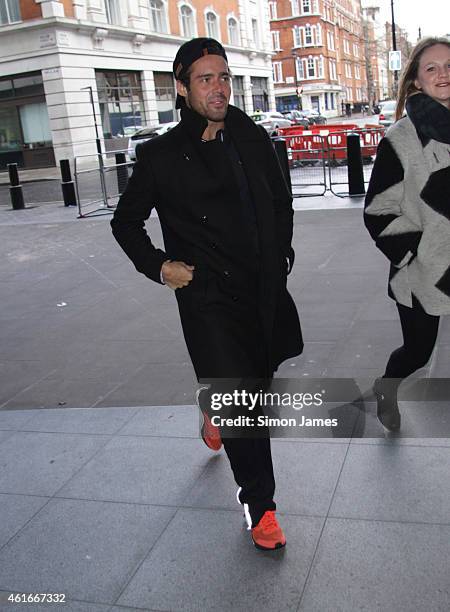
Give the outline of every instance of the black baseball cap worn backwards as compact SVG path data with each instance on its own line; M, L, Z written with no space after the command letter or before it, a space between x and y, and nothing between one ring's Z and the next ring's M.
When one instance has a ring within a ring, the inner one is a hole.
M217 55L223 57L228 62L224 47L216 40L211 38L199 37L191 40L183 44L179 49L173 63L173 72L176 80L181 80L185 77L190 66L197 60L206 55ZM184 98L177 94L176 104L176 108L181 108Z

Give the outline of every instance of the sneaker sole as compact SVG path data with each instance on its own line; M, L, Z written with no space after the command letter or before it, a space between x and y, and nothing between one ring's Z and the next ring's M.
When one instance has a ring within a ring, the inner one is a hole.
M286 546L286 542L284 543L279 542L273 547L265 547L257 543L253 540L254 546L260 550L268 551L272 551L280 549Z

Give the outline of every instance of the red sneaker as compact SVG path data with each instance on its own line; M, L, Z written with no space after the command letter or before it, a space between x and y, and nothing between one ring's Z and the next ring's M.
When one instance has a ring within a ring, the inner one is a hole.
M282 530L279 525L275 515L275 511L271 511L267 510L257 525L257 526L251 529L252 538L255 546L260 549L265 550L273 550L284 547L286 544L286 539Z
M200 403L200 394L208 387L204 387L196 390L196 401L199 408L202 414L203 418L203 424L201 428L201 436L206 445L213 451L219 451L222 446L222 441L219 428L213 425L207 413L202 410Z
M209 448L214 451L219 451L222 446L222 441L219 428L213 425L209 417L206 413L202 413L203 417L203 424L201 430L201 435L203 440L208 447Z

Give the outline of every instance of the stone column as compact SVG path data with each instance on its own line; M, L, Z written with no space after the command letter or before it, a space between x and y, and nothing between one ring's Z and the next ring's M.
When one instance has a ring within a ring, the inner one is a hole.
M96 136L93 112L89 91L80 88L90 86L93 90L94 104L99 135L103 141L103 135L98 100L94 69L81 67L59 67L43 69L42 74L56 163L61 159L68 159L73 160L75 156L96 154ZM96 159L93 156L82 160L92 162Z
M149 70L144 70L141 74L141 82L146 122L147 125L156 124L158 123L158 115L156 101L156 95L153 71Z
M254 111L252 93L251 79L250 75L244 75L243 79L244 81L244 98L246 113L249 114Z

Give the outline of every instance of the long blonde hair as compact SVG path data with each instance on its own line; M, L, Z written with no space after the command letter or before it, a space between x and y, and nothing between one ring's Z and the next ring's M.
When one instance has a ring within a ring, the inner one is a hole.
M441 37L430 37L422 40L415 46L409 58L401 77L397 98L396 116L395 117L396 121L400 119L404 113L406 101L408 97L421 91L415 86L414 82L417 78L420 58L425 50L433 46L440 44L447 45L450 49L450 42L447 38Z

